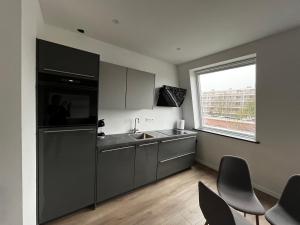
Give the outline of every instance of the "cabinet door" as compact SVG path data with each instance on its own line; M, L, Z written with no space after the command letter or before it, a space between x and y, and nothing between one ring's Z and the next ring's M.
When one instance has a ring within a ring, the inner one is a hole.
M100 79L99 86L100 84L99 93L99 109L125 109L126 82L126 76L127 68L109 63L101 62L100 65Z
M97 196L98 201L102 201L118 195L129 191L133 189L134 177L134 164L135 150L135 146L131 146L127 147L122 147L113 149L105 150L98 152L98 198Z
M89 79L98 79L99 75L99 55L92 53L80 50L57 44L42 40L38 40L38 66L39 72L61 75L65 75Z
M158 142L152 142L154 143L149 143L138 145L136 149L135 166L135 187L139 187L152 182L156 180L157 166L157 164Z
M126 108L129 109L153 109L154 98L155 78L155 74L153 74L145 72L132 69L128 69L127 74L127 83L126 104Z
M81 128L83 129L57 130L40 130L38 142L38 189L39 223L43 223L92 204L95 202L95 173L96 139L96 129Z
M185 137L173 139L166 140L161 142L159 149L158 160L163 160L171 158L182 155L188 153L194 153L196 149L196 138L195 136L191 136L189 137Z

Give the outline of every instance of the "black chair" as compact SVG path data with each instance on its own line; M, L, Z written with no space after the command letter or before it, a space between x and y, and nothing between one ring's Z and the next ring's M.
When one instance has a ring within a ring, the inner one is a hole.
M276 205L272 208L266 212L265 216L268 222L273 225L300 225L300 175L293 175L289 180L284 190L280 199Z
M219 169L217 184L218 191L221 197L225 200L228 205L241 212L244 212L244 217L247 214L251 214L256 216L256 224L259 225L259 215L264 215L265 210L255 194L252 186L249 169L246 161L240 158L232 156L224 156L221 161Z
M223 199L207 187L201 182L198 183L199 193L199 204L206 221L205 225L250 225L250 223L237 212L231 209L230 208Z

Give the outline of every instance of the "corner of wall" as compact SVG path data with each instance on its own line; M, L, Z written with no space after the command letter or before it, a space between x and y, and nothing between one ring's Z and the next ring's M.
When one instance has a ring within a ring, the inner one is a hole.
M22 24L21 31L21 83L21 124L22 146L22 191L23 225L33 225L37 223L36 216L37 211L36 202L36 116L35 103L36 95L35 91L36 77L36 38L39 31L40 33L44 25L44 22L39 2L38 0L22 0L22 19L21 17Z

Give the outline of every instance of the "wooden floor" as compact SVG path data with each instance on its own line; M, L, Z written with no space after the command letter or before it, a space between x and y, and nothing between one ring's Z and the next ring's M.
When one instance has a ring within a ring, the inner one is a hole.
M197 165L191 169L165 179L157 183L145 187L123 196L111 200L99 205L95 210L85 209L47 224L48 225L203 225L205 221L198 205L198 192L197 187L199 179L215 191L216 189L216 173L210 169ZM267 209L274 204L276 200L271 197L261 193L257 193L259 198ZM268 224L262 216L260 219L260 225L266 225ZM247 215L247 219L255 224L254 216Z

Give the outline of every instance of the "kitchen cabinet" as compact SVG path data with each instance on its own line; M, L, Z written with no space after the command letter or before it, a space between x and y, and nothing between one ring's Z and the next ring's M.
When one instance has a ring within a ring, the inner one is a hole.
M69 47L38 39L37 42L37 46L38 56L37 60L38 66L38 71L42 73L54 74L59 75L67 75L71 77L81 78L88 79L93 79L98 80L99 76L99 55L92 53Z
M155 78L155 74L128 68L121 66L105 62L100 62L100 77L99 108L102 109L153 109L154 100Z
M96 128L68 128L60 130L50 129L39 129L38 150L38 217L39 223L43 223L79 209L94 204L95 202L95 158Z
M127 75L127 82L126 103L126 109L153 109L154 99L155 78L155 74L153 74L146 72L132 69L128 68Z
M188 168L193 164L194 159L196 144L196 137L192 136L184 137L172 139L165 140L160 143L159 147L158 160L157 179L160 179Z
M116 144L114 138L107 139L106 144L98 142L98 155L97 194L97 201L100 202L156 181L157 179L161 179L191 167L194 161L196 146L196 135L180 136L182 135L159 138L140 142L138 139L135 143L131 138L128 143L124 141L128 134L122 134L126 136L122 138L122 135L117 135L116 137L121 138L124 142Z
M159 161L158 164L157 175L157 179L161 179L165 177L169 176L176 173L188 168L191 167L194 161L195 153L188 153L178 156L174 157L164 160Z
M99 202L110 198L129 191L133 189L134 185L134 166L135 150L135 146L124 146L126 147L121 147L99 151L98 152L98 172L97 187L98 191L97 196L97 201Z
M99 91L99 109L125 109L126 82L126 76L127 68L109 63L105 62L100 62L100 79L99 86L100 84Z
M152 143L147 143L138 145L136 146L135 167L134 187L139 187L152 182L156 181L157 165L158 143L159 142L150 142Z
M187 137L182 137L164 140L160 143L159 151L158 155L158 159L159 161L178 156L188 153L195 152L196 144L195 146L196 141L196 137L194 136L191 136Z

